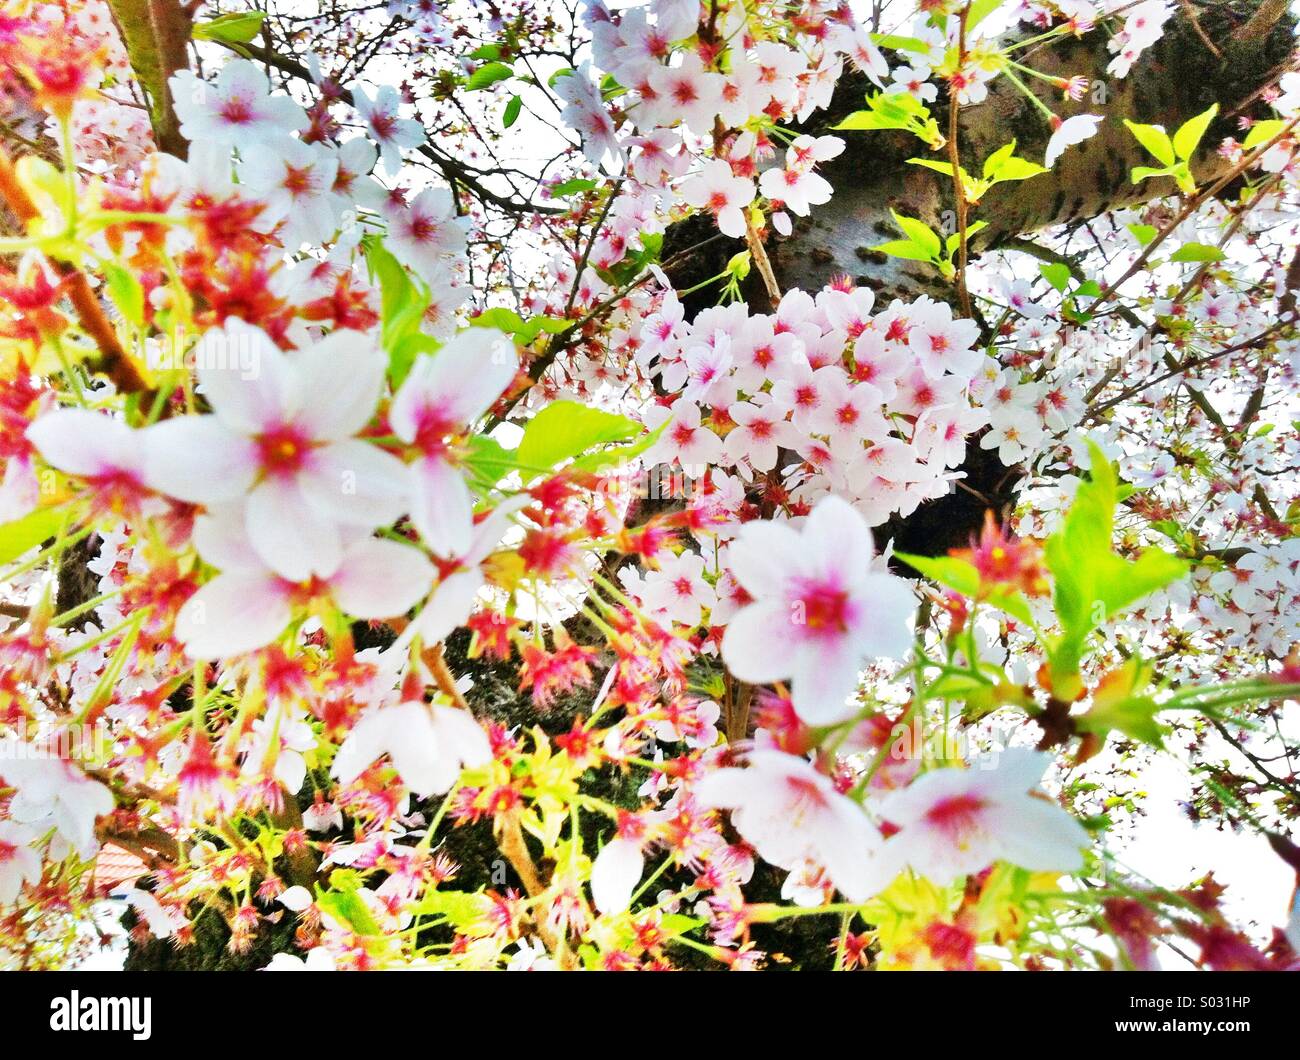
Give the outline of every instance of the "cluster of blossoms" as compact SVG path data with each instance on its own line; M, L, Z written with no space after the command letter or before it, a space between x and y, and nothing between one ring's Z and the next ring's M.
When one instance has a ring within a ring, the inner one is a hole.
M543 87L580 145L579 179L548 179L549 204L518 226L559 248L504 304L473 270L493 242L484 204L513 209L512 169L446 155L411 84L339 84L313 55L295 97L247 57L180 70L168 83L184 157L158 151L128 100L134 74L98 0L72 14L60 3L24 3L0 25L16 117L56 132L63 166L2 156L0 192L20 222L0 283L0 532L7 628L0 632L0 958L55 965L68 956L49 925L104 894L97 867L107 848L140 859L125 899L137 946L191 947L213 917L230 954L257 967L666 968L697 960L746 969L774 958L768 924L809 909L850 910L824 961L841 969L1071 965L1056 939L1122 966L1151 966L1151 937L1191 940L1207 967L1295 967L1300 920L1266 944L1229 923L1209 887L1179 895L1134 878L1118 889L1101 817L1081 823L1099 786L1087 769L1133 740L1159 749L1176 711L1223 723L1231 709L1270 712L1300 689L1300 560L1285 492L1297 433L1251 430L1263 399L1152 448L1129 411L1089 418L1127 378L1149 379L1134 395L1175 406L1190 356L1222 357L1226 372L1259 371L1234 335L1270 331L1268 279L1209 272L1207 254L1170 261L1173 277L1116 315L1091 313L1104 291L1043 272L989 285L947 232L910 258L958 280L962 297L889 300L842 277L816 290L779 290L764 246L828 203L845 138L794 130L825 108L849 65L888 99L915 101L903 128L943 145L925 102L977 108L996 77L1022 68L952 5L926 9L887 63L880 41L839 4L586 4L590 47ZM391 0L387 13L420 49L457 55L452 84L477 92L515 77L528 17L493 8L482 21L496 35L468 57L448 8L421 0ZM980 449L1022 484L967 548L921 556L882 547L891 530L958 488L989 502L965 479ZM691 210L746 247L722 273L724 303L690 310L692 291L676 291L663 235ZM1156 0L1120 10L1114 77L1157 39L1171 8ZM1113 10L1078 2L1016 10L1054 36L1084 33ZM1099 131L1098 115L1053 121L1045 162ZM1295 150L1260 165L1277 197L1293 192ZM1130 218L1131 261L1156 237L1159 208ZM1190 246L1227 223L1207 210L1176 236ZM1137 345L1121 373L1079 351ZM1293 381L1296 353L1277 341L1260 358ZM632 497L648 471L672 480L668 497ZM1189 497L1206 478L1219 504L1194 519ZM1234 440L1220 467L1207 454L1210 427ZM767 313L740 301L745 277L767 292ZM1210 677L1186 656L1229 645ZM995 716L1013 733L977 753ZM754 900L776 869L781 903ZM521 87L501 117L507 129L523 110Z
M921 502L949 491L948 472L962 462L966 437L984 421L969 401L969 386L985 359L974 346L978 328L969 320L954 319L949 305L922 298L908 305L898 300L876 314L871 290L827 288L814 298L799 290L786 293L773 315L751 315L742 304L708 309L686 323L680 302L671 293L642 321L634 357L671 397L650 412L647 423L662 430L647 458L679 465L691 478L701 478L705 468L732 469L745 488L732 496L761 490L768 504L800 515L827 492L849 498L872 527L896 514L908 516ZM730 521L741 516L722 499L713 508Z

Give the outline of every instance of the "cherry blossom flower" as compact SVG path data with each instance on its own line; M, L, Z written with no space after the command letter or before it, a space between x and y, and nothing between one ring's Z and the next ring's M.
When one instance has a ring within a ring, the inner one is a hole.
M248 497L244 512L250 545L266 566L291 582L335 573L342 558L341 525L368 530L394 520L403 510L405 470L396 457L352 436L369 422L375 409L387 361L366 335L342 329L290 356L281 352L263 331L232 318L222 330L208 331L197 350L198 376L214 415L174 417L146 430L147 482L160 492L192 503L215 504Z
M0 908L13 904L25 883L36 884L41 876L41 860L39 854L29 844L37 837L33 830L13 821L0 821Z
M682 625L693 627L701 622L702 609L711 607L715 599L712 587L703 577L705 565L704 557L694 552L685 552L663 562L659 569L648 571L642 584L639 594L645 606L654 614L661 614Z
M240 165L241 180L266 204L261 219L262 223L280 222L279 235L287 250L297 250L302 243L321 244L334 231L335 223L332 195L338 170L338 161L326 148L295 141L286 142L278 152L249 152Z
M449 257L460 254L465 250L469 218L457 218L451 193L445 188L432 187L424 189L407 207L388 200L382 210L388 223L388 237L386 245L400 261L407 265L428 282L446 271Z
M929 80L932 72L928 66L919 65L915 67L903 66L894 67L891 73L891 81L885 91L890 94L907 94L924 103L933 103L938 97L938 87Z
M53 860L62 860L70 852L76 852L83 860L92 857L99 846L95 831L96 820L114 809L114 798L108 787L90 778L74 763L37 744L24 744L11 737L0 740L0 775L8 786L17 788L8 805L9 818L21 825L28 825L38 836L53 831L55 847L52 852Z
M978 327L974 321L962 319L954 320L950 305L925 299L917 302L912 308L910 316L912 324L908 339L908 345L931 378L938 378L946 371L968 378L977 370L983 360L983 354L974 347L978 337Z
M237 655L265 646L281 634L290 621L294 608L324 595L348 614L365 619L381 619L402 615L424 597L433 581L434 568L418 549L394 541L355 535L341 543L340 557L328 576L296 580L284 578L266 565L248 539L247 519L239 505L224 505L195 521L194 542L204 560L222 571L187 600L177 615L176 635L192 658L211 659Z
M670 409L659 406L649 412L645 423L653 431L666 423L658 438L643 455L645 466L653 466L657 463L676 460L691 475L721 461L723 451L723 443L716 433L701 424L701 409L695 402L681 398Z
M1045 152L1044 165L1050 169L1066 149L1095 135L1103 118L1098 115L1081 114L1073 116L1054 125L1054 131L1048 142Z
M388 174L395 175L402 166L401 150L408 148L415 148L425 141L425 133L419 122L413 119L400 117L401 98L397 90L389 84L376 89L373 99L362 87L355 87L352 93L354 105L372 138L378 144L383 167Z
M554 87L555 94L566 104L561 113L561 121L581 134L584 155L594 164L615 166L623 154L616 135L615 124L592 77L589 63L583 63L581 67L556 81Z
M963 876L980 872L998 860L1036 871L1075 871L1084 865L1081 850L1089 846L1089 835L1082 825L1056 803L1032 793L1051 761L1050 754L1010 748L999 754L995 768L941 768L922 774L905 789L884 795L873 804L874 811L898 831L885 841L878 855L876 886L881 890L905 866L941 887Z
M870 897L873 878L872 855L881 838L859 805L837 791L832 780L799 757L772 750L751 751L745 768L723 768L708 774L694 785L694 795L702 805L731 811L732 825L766 862L793 871L810 861L822 867L836 887L851 901L862 901Z
M465 552L455 557L454 562L444 563L442 576L429 600L409 628L409 635L419 634L427 644L438 644L469 618L478 594L486 583L481 564L497 546L510 526L512 518L528 501L525 495L502 502L493 512L474 527L470 544Z
M362 717L340 747L332 767L332 774L343 783L350 783L376 760L386 754L405 785L421 798L444 793L455 783L463 768L485 765L492 759L492 752L486 735L473 717L465 711L439 704L408 701L372 710Z
M856 712L850 701L864 660L875 657L900 658L911 647L911 618L916 603L909 586L899 578L869 570L875 547L863 518L839 497L830 496L819 502L800 531L778 522L745 523L728 556L735 577L755 601L733 616L722 642L722 658L735 677L755 684L793 678L792 699L799 716L809 724L821 725L843 720Z
M724 447L728 462L736 465L745 460L757 472L769 471L777 465L779 447L797 448L801 440L799 432L785 420L786 410L766 394L756 394L752 401L732 403L728 410L728 416L736 425L725 439Z
M771 202L778 202L799 216L808 216L811 206L823 204L830 201L832 189L828 181L809 169L792 167L784 169L774 168L766 170L760 176L759 189Z
M514 378L519 362L511 341L499 329L471 328L457 335L432 357L422 355L411 370L392 403L388 419L398 438L417 447L422 455L410 466L411 520L429 547L438 555L454 558L470 550L474 504L448 441L452 436L463 432L492 406Z
M722 233L735 238L743 238L746 230L744 210L754 199L756 192L752 180L734 176L728 162L716 159L706 163L700 173L684 182L680 190L683 201L695 208L707 208L714 216Z
M698 136L711 136L714 121L720 105L724 80L721 75L707 70L700 56L693 52L687 52L677 67L656 66L650 73L650 83L657 97L649 106L656 124L668 127L678 120Z
M257 147L277 151L285 149L292 133L304 129L308 123L307 114L289 95L271 94L268 80L262 68L249 60L235 58L223 66L214 83L208 83L187 69L173 75L169 82L170 92L180 124L180 132L188 141L240 149L253 156Z

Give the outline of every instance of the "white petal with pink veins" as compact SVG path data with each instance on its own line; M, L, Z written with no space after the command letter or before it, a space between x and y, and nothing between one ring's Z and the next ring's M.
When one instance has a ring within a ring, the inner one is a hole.
M518 368L518 356L512 341L500 330L489 328L471 328L458 334L432 357L424 381L430 392L446 403L458 424L467 424L480 417L492 406L514 377Z
M432 584L435 572L433 567L417 548L389 540L366 539L346 549L339 569L329 580L336 603L347 613L359 618L372 619L387 618L403 614L423 598Z
M730 547L729 556L732 572L743 587L754 596L774 595L780 593L802 551L799 534L787 524L773 521L755 521L744 524L743 533Z
M467 767L478 767L488 764L492 759L491 743L483 729L468 711L433 703L431 708L438 736L449 752L453 754Z
M117 470L142 470L141 448L138 437L126 424L107 415L84 409L61 409L44 414L27 429L26 436L39 451L47 463L72 475L89 477Z
M245 524L244 506L240 504L228 504L210 508L207 513L196 518L191 540L205 562L221 571L238 570L266 573L267 567L252 549Z
M265 332L232 317L223 328L209 330L199 342L194 354L203 395L223 422L235 430L247 434L258 434L285 421L295 409L298 397L296 375L285 356Z
M421 459L411 466L412 484L411 519L424 541L436 555L446 558L459 557L470 549L473 537L473 520L472 499L467 485L458 469L439 456Z
M784 602L778 599L769 599L746 606L737 613L728 626L722 642L722 657L731 673L740 680L755 683L764 683L791 677L798 655L791 613Z
M916 595L905 580L888 574L869 574L861 582L857 592L864 612L855 629L855 641L862 655L868 657L900 659L910 650L914 642L913 619L917 606Z
M841 571L850 581L854 575L866 572L874 555L874 545L871 533L863 519L849 503L838 496L830 495L821 500L809 515L802 532L817 542L817 548L805 557L809 562L805 569L823 569L829 572Z
M145 453L145 478L148 485L160 493L191 503L210 505L233 500L247 492L257 474L258 456L255 443L231 430L217 416L179 416L151 426L141 432Z
M634 841L617 836L606 844L597 855L592 864L590 882L594 905L603 914L615 914L623 911L629 906L633 892L644 871L644 857L639 845Z
M300 488L317 509L339 523L370 529L393 522L406 510L409 479L407 468L397 457L369 443L354 438L324 445L313 452L297 479Z
M185 646L188 656L198 659L216 659L237 655L263 647L276 639L288 623L291 616L290 602L283 583L268 574L239 571L221 574L205 585L183 605L176 619L176 636Z
M484 584L483 576L476 568L455 573L443 579L416 620L416 626L421 637L429 644L439 643L467 620L471 613L479 590Z
M446 790L450 785L447 776L447 755L440 746L432 717L426 703L406 702L383 710L391 717L387 749L394 767L406 785L417 795L424 797Z
M299 411L296 419L315 439L335 439L347 437L362 429L374 415L387 365L386 359L372 339L358 330L340 329L301 351L292 362L300 392L298 401Z
M329 577L337 570L342 558L342 545L338 526L308 501L294 479L267 478L249 494L245 517L250 542L257 554L272 570L291 581L303 581L312 576Z
M358 720L338 750L331 768L332 775L344 784L350 783L386 752L389 743L393 720L387 707L367 712Z
M791 696L794 710L803 721L810 725L828 725L843 721L852 716L858 708L850 699L857 686L862 664L861 654L848 638L838 637L823 643L811 640L805 643L791 673L792 683Z

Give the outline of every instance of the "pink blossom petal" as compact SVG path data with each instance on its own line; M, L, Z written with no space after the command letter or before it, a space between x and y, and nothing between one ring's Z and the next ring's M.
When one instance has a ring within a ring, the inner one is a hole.
M241 654L268 645L283 631L291 616L289 599L282 582L266 574L237 571L219 575L200 589L180 610L176 623L176 636L185 646L187 654L196 659L217 659Z
M258 456L254 443L231 430L217 416L179 416L146 428L142 433L145 455L145 480L151 488L168 496L191 503L210 505L233 500L247 492L257 474Z
M304 581L312 576L329 577L337 570L343 556L339 528L306 499L294 480L268 478L249 494L245 518L250 543L257 554L274 572L291 581Z
M761 601L742 608L728 625L722 644L722 658L733 675L743 681L759 684L790 677L797 657L792 617L782 600L771 599Z
M590 885L595 906L603 915L616 914L628 908L634 890L644 871L644 856L637 842L617 836L604 845L592 863Z
M406 510L409 477L406 466L392 454L362 440L348 439L324 446L313 453L309 465L298 475L298 483L304 494L323 515L342 524L370 529L392 523Z
M265 332L232 317L223 328L207 331L194 351L202 393L222 422L241 434L256 434L282 423L295 410L297 398L295 373L283 354Z
M44 414L27 429L26 436L50 465L70 474L80 476L93 476L117 470L134 469L142 463L138 438L126 424L107 415L84 409L60 409Z
M470 549L473 539L473 522L472 501L468 487L458 469L440 457L435 456L423 459L412 465L411 519L424 541L436 555L446 558L460 557Z
M308 430L310 436L320 440L346 438L360 431L373 417L382 385L387 362L373 339L358 331L341 328L301 351L292 363L299 392L297 422Z
M388 540L366 539L346 549L339 570L330 578L330 586L337 604L348 614L365 619L379 619L404 614L427 593L434 580L434 568L417 548Z

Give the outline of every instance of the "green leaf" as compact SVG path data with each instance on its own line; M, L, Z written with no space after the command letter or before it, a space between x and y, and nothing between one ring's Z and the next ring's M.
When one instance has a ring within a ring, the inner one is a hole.
M1162 746L1166 729L1155 718L1161 707L1150 695L1141 694L1148 684L1151 671L1149 666L1135 655L1120 667L1104 675L1093 693L1093 701L1088 711L1076 718L1077 728L1104 736L1113 730L1118 731L1132 739L1158 747Z
M520 115L522 107L522 98L518 95L514 95L508 102L503 113L502 122L504 128L509 128L514 125Z
M1205 111L1182 124L1173 136L1172 145L1177 157L1185 161L1189 160L1198 147L1210 124L1216 116L1219 108L1217 101Z
M871 39L879 47L899 51L906 51L924 54L929 52L929 44L921 38L892 34L871 33Z
M1169 260L1175 262L1214 262L1223 260L1225 256L1224 252L1217 247L1193 242L1185 244L1172 254Z
M101 265L109 293L114 303L125 318L136 327L142 326L144 321L144 294L142 286L134 274L129 270L116 262L104 261Z
M970 599L979 599L1027 624L1032 624L1032 617L1027 600L1022 593L1001 585L983 585L977 568L968 560L958 557L925 557L895 551L894 556L922 574Z
M961 233L959 231L951 234L945 241L945 248L947 253L951 256L960 244ZM966 233L968 242L980 231L989 226L987 221L980 220L968 225Z
M933 170L951 178L953 173L952 163L922 158L911 158L906 160L908 164L912 164Z
M352 927L357 934L365 936L373 936L381 934L381 930L363 901L355 891L330 891L318 895L316 903L321 910L331 915L336 919Z
M1158 230L1155 226L1144 224L1133 223L1127 226L1129 230L1134 236L1141 246L1145 246L1151 242L1158 234Z
M1124 124L1146 150L1165 166L1173 166L1177 160L1173 144L1162 126L1141 124L1125 119Z
M659 427L627 445L600 450L577 458L571 466L576 470L592 472L601 472L607 469L614 469L640 456L653 445L667 428L669 421L665 420Z
M550 192L552 197L566 197L581 192L593 191L597 186L596 181L585 178L577 178L551 185Z
M912 242L932 256L938 256L941 251L941 243L939 237L923 222L917 219L905 216L891 210L894 221L908 238Z
M556 401L546 406L528 423L518 449L518 460L523 465L533 467L550 467L583 453L596 445L630 439L640 431L639 425L631 419L571 401Z
M197 23L193 26L192 35L195 40L209 40L226 43L250 43L258 34L267 16L266 12L250 11L224 14L206 22Z
M930 261L936 256L929 253L909 240L895 240L873 246L868 249L907 260Z
M1153 177L1159 177L1172 175L1172 167L1161 168L1146 166L1139 166L1132 169L1130 177L1131 183L1136 184Z
M1114 513L1120 498L1119 484L1109 461L1095 443L1088 441L1091 454L1090 478L1081 482L1061 528L1045 544L1045 558L1054 580L1054 603L1062 633L1049 652L1054 689L1065 698L1073 699L1068 687L1076 680L1086 640L1093 631L1144 597L1185 575L1189 567L1183 560L1157 549L1146 549L1132 562L1113 552L1112 543Z
M39 508L20 519L0 525L0 563L8 563L57 535L66 517L65 513L53 508Z
M502 51L501 46L491 43L487 43L477 48L469 53L469 58L482 61L496 60L501 57Z
M969 35L982 21L1001 6L1002 0L973 0L969 7L966 23L966 31Z
M1280 134L1285 127L1286 123L1278 119L1270 119L1257 122L1253 125L1242 144L1243 149L1250 151L1272 140Z
M466 90L475 91L486 89L499 82L514 77L514 72L511 67L502 62L492 61L485 64L471 74L466 83Z
M419 341L409 341L420 335L420 324L430 301L428 290L416 282L378 237L368 237L363 244L371 282L378 282L381 294L381 345L389 357L389 377L395 387L401 384L418 351Z
M1069 285L1071 277L1070 268L1065 263L1056 262L1040 264L1040 271L1049 284L1059 292L1065 293Z

